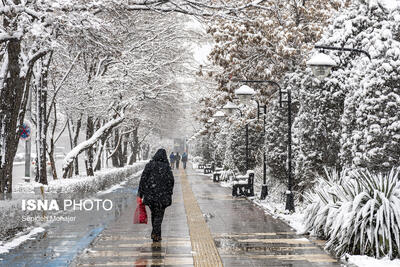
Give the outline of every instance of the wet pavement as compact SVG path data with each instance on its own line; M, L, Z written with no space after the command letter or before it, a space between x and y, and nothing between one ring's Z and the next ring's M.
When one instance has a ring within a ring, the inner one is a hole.
M0 266L70 266L74 267L81 266L206 266L214 267L223 266L231 267L244 266L340 266L338 262L317 246L318 241L310 241L303 236L299 235L285 223L270 216L245 198L232 198L230 190L212 182L209 177L201 174L190 167L186 170L174 170L175 184L172 206L166 209L162 230L162 241L154 243L150 240L151 224L133 224L133 214L136 206L135 195L138 184L132 183L111 194L101 197L114 199L116 208L109 212L83 212L78 215L80 223L56 223L37 239L28 241L8 254L0 255Z
M317 246L317 242L312 242L297 233L282 221L273 218L244 198L232 198L231 189L222 187L212 182L209 177L198 173L189 167L186 171L174 170L175 184L172 206L167 208L162 228L163 241L152 244L150 237L151 225L132 225L132 219L135 203L118 220L111 224L85 252L70 266L208 266L212 267L223 266L231 267L244 266L341 266L338 262Z

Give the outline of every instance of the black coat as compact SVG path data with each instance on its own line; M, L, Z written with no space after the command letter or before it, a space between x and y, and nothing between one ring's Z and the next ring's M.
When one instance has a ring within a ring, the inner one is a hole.
M166 207L170 206L172 202L172 198L174 183L174 179L173 174L169 165L168 160L165 153L165 158L160 156L157 152L151 161L146 165L141 177L139 185L138 194L139 197L143 198L143 204L150 206Z

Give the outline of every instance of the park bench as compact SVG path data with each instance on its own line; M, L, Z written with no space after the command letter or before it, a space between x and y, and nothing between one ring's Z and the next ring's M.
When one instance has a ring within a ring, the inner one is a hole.
M232 196L245 196L247 197L254 196L254 172L252 171L248 171L246 175L236 176L236 179L240 180L239 181L235 181L233 185L232 192Z
M214 163L210 163L212 164L206 164L204 170L204 174L211 174L213 171L214 167Z
M205 169L206 164L205 164L202 162L201 161L198 165L198 169Z
M216 167L215 169L214 167L213 176L213 182L217 182L221 181L222 174L223 168Z

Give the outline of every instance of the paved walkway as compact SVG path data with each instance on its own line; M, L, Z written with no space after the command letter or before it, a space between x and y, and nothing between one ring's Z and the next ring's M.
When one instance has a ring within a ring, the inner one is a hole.
M335 260L303 236L296 235L295 231L284 223L265 214L262 210L243 198L231 198L231 190L215 184L208 177L198 173L189 167L186 171L181 170L175 171L175 186L172 206L167 208L162 229L163 241L158 243L152 243L150 237L151 225L136 225L132 223L134 209L136 204L133 200L119 218L113 222L94 240L90 246L71 266L208 266L212 267L225 266L229 267L246 266L340 266Z

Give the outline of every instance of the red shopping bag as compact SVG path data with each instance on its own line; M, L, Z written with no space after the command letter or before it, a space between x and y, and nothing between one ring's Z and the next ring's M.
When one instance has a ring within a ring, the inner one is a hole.
M147 215L145 206L142 202L142 199L138 197L137 198L137 206L134 215L133 223L136 224L147 224Z

